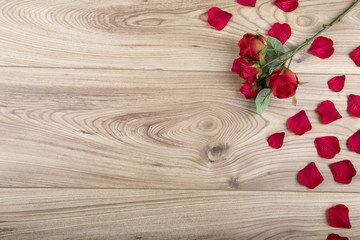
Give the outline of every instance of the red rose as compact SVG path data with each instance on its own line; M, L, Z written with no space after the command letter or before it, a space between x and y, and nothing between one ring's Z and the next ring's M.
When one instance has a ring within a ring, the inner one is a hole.
M239 41L238 45L240 48L240 56L254 60L258 60L260 59L259 54L266 46L266 42L264 38L264 37L248 33L243 36L243 38Z
M253 85L247 82L240 88L240 91L245 97L249 99L249 98L256 97L256 96L260 90L261 89L257 89L254 91L252 91Z
M298 86L298 79L295 73L294 74L291 70L287 69L283 72L283 71L282 67L272 73L271 76L269 84L269 88L272 88L273 92L273 95L278 98L288 98L294 96L297 88Z
M240 57L240 58L234 60L232 68L232 72L234 72L240 74L241 74L243 67L244 64L248 63L245 59Z
M243 64L242 70L240 76L245 79L247 80L247 82L251 84L257 81L258 80L257 75L260 71L260 67L256 64L252 63L248 63L244 65Z

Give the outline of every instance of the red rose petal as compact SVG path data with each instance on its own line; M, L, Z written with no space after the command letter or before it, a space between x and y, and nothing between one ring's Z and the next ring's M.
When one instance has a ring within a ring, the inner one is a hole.
M289 129L293 132L298 135L302 135L306 132L312 129L312 126L304 110L300 111L300 112L293 116L288 119L288 123Z
M328 235L328 236L326 240L348 240L350 239L346 237L342 237L337 234L332 234Z
M275 0L274 4L278 7L285 12L290 12L295 10L298 6L298 0Z
M320 36L314 40L309 50L309 52L318 57L322 59L329 58L334 53L333 42L331 39L324 37Z
M268 36L271 36L277 39L283 44L290 38L291 34L291 30L290 25L286 23L283 24L277 23L276 22L268 32Z
M348 140L349 147L350 147L352 151L354 151L358 153L360 153L360 130L359 130L351 136Z
M350 160L344 160L334 163L330 164L331 171L333 175L335 181L336 181L343 184L350 184L352 180L352 179L356 174L356 170Z
M356 65L360 67L360 46L356 48L351 54L351 58L354 62Z
M241 5L246 6L255 7L256 1L257 0L237 0L237 2Z
M360 96L358 95L350 94L348 98L348 102L347 109L353 116L360 118Z
M317 165L313 162L312 162L304 168L299 172L298 176L300 183L307 187L311 189L313 189L323 182L323 177L316 166Z
M240 57L241 58L236 59L233 61L232 72L234 72L240 74L242 72L243 66L243 65L247 63L248 62L244 59Z
M340 147L338 138L334 136L325 136L323 137L319 137L315 139L315 143L318 154L322 157L327 159L331 159L335 157L335 155L339 153L341 149Z
M268 141L268 144L272 147L276 149L278 149L282 147L284 138L285 136L285 132L280 132L282 133L277 133L273 134L269 137L267 141Z
M323 101L318 107L317 110L322 119L322 120L324 124L328 124L338 119L342 118L342 117L339 113L335 107L334 103L328 100L327 101Z
M334 77L328 81L328 87L332 90L336 92L340 92L344 87L345 81L345 75L341 75L343 76L338 76Z
M233 15L216 7L214 7L208 10L208 22L211 26L215 27L219 31L225 28L232 16Z
M240 92L248 99L255 97L256 97L257 93L261 90L260 89L256 89L254 92L252 89L254 87L247 82L240 88Z
M349 218L349 210L346 206L342 204L339 204L333 207L328 210L330 220L330 224L332 227L339 228L351 228L351 226Z

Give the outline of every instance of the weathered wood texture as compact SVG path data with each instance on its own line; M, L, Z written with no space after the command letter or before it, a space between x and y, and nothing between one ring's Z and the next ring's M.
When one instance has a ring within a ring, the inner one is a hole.
M120 1L110 0L95 1L89 0L59 0L55 1L41 0L26 1L22 0L1 0L0 4L1 8L0 21L0 66L40 66L80 68L154 69L176 70L229 71L233 59L238 56L237 42L244 33L258 30L265 35L274 22L287 22L291 25L293 34L287 44L288 47L294 47L321 29L322 25L329 22L351 4L352 0L339 1L335 0L302 0L298 9L290 13L286 13L277 8L272 1L258 0L256 8L242 7L234 0L198 0L194 1L172 0L124 0ZM296 72L313 73L360 73L349 57L349 53L359 45L360 25L360 8L356 8L340 22L323 35L334 39L335 54L331 59L321 60L303 51L295 60L293 68ZM230 24L220 33L207 24L207 10L214 5L234 14Z
M65 189L61 190L41 189L1 189L0 214L0 238L6 240L19 239L26 240L35 239L39 240L48 239L74 239L78 240L101 239L113 240L126 239L146 239L150 240L169 239L217 239L288 240L324 240L328 234L335 232L353 239L360 239L360 198L359 194L264 192L194 191L132 190L75 190ZM327 210L331 207L340 203L346 204L350 210L350 219L353 229L335 229L330 227L327 222Z
M298 75L301 80L309 83L300 87L298 93L298 107L293 107L290 100L274 100L268 110L262 115L256 115L253 100L246 100L237 90L242 84L236 74L230 73L94 70L73 70L10 68L1 68L0 73L0 127L3 131L0 136L0 187L88 187L129 188L204 189L275 190L307 190L297 180L297 172L310 162L315 161L325 177L324 183L318 187L316 191L346 191L359 192L360 186L357 176L351 185L341 185L334 182L328 164L335 161L351 159L359 170L358 154L350 151L346 145L347 138L360 128L360 122L346 111L348 93L360 94L357 75L348 75L345 89L340 93L335 93L327 88L328 75ZM342 152L331 161L318 157L314 143L315 136L334 135L340 139ZM302 109L306 110L314 129L301 137L287 130L287 119ZM328 125L322 124L315 110L320 102L328 99L332 100L344 118ZM287 133L283 149L275 150L268 146L266 140L269 135L279 131Z

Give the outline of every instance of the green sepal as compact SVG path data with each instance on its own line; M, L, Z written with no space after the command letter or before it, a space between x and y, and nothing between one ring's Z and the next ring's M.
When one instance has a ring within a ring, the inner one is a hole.
M309 82L300 82L299 80L298 84L301 85L307 84Z
M256 91L258 88L259 87L255 84L252 88L251 91Z
M260 51L259 56L260 65L265 65L266 63L265 58L267 51L267 47L264 48Z
M262 73L261 69L258 74L257 72L256 78L259 79L261 77Z

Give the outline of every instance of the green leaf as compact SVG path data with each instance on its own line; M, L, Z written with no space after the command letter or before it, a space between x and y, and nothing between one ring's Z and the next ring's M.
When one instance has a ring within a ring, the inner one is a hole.
M273 37L268 37L267 40L267 56L268 56L273 59L274 59L283 55L285 52L284 48L281 42L277 39Z
M292 101L292 105L295 106L297 105L297 100L295 96L293 96Z
M257 109L257 113L260 114L262 114L268 106L269 105L272 91L272 89L268 88L263 88L257 95L255 101Z

